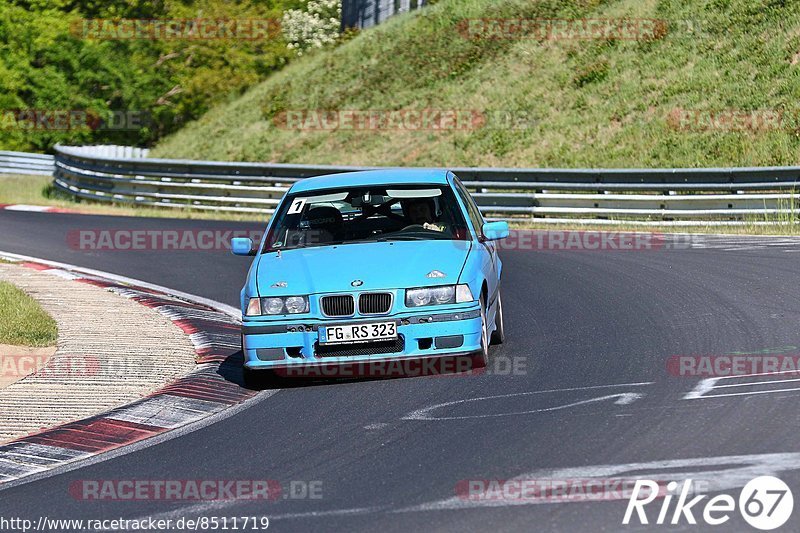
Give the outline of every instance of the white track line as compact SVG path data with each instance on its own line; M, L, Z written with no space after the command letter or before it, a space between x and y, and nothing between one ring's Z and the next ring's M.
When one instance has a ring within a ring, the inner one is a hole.
M635 386L646 386L651 385L655 382L636 382L634 383L613 384L535 391L462 399L436 404L413 411L402 418L402 420L438 421L447 420L457 420L519 415L553 411L610 399L618 397L617 404L624 405L631 403L643 395L636 393L625 393L609 395L598 398L584 400L560 406L517 412L481 415L442 417L434 417L430 415L430 411L454 405L485 400L523 396L578 391Z

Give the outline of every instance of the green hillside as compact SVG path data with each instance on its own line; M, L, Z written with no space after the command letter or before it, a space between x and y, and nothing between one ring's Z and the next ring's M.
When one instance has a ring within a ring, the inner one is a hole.
M378 28L363 32L338 47L308 55L273 74L233 102L222 104L159 143L152 156L211 159L341 164L590 167L779 165L800 164L800 2L789 0L561 0L442 0L420 11L396 17ZM576 39L567 32L555 39L529 34L520 38L475 38L464 32L466 20L482 18L549 19L624 19L656 19L651 32L638 39ZM471 126L438 130L390 127L366 130L349 127L322 129L297 128L292 116L314 117L316 110L336 110L338 119L354 109L381 114L402 113L417 109L467 112L476 117Z

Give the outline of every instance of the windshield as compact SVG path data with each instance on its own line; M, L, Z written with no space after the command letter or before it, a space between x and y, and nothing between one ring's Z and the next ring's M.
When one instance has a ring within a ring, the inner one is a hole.
M411 240L464 240L468 234L465 221L460 208L450 187L438 185L397 186L383 185L377 186L321 190L291 195L282 203L265 245L265 251L271 251L346 243Z

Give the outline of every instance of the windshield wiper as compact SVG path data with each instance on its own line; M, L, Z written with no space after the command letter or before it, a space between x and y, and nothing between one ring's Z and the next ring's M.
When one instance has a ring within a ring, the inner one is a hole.
M378 242L397 241L411 241L432 240L426 237L402 236L391 236L389 237L384 237L377 239Z
M376 239L352 239L348 240L333 241L325 244L331 245L354 244L376 242Z

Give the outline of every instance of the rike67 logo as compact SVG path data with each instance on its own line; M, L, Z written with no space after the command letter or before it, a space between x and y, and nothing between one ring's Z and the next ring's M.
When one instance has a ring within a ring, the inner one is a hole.
M716 526L726 524L735 512L738 504L738 511L747 523L760 530L773 530L785 524L791 515L793 508L793 496L789 487L780 479L770 476L762 476L751 480L742 489L737 500L729 494L720 494L703 501L709 496L701 494L689 499L693 494L692 479L686 480L680 488L678 482L672 481L666 485L666 490L655 481L647 480L637 480L629 500L622 523L629 526L634 515L640 524L646 525L650 523L645 508L659 497L663 497L655 524L698 524L695 512L706 524ZM671 510L673 497L677 495L677 502Z

